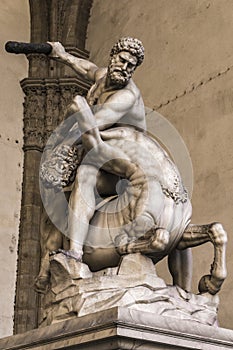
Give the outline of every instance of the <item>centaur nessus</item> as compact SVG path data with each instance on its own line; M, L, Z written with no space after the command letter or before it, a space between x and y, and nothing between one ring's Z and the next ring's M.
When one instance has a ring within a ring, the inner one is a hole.
M137 66L141 64L144 56L144 48L139 40L131 38L122 38L112 48L110 62L108 68L99 68L91 62L78 58L67 53L60 43L41 44L37 52L49 54L51 58L57 59L70 66L77 72L94 83L89 92L89 106L98 103L104 105L107 100L120 98L121 102L128 101L129 107L126 112L122 112L118 120L112 120L108 109L102 110L104 119L106 114L112 125L121 119L126 118L122 123L133 124L136 128L122 127L100 133L90 108L82 97L75 97L75 110L80 111L78 121L79 127L82 132L82 142L86 155L82 160L70 199L79 208L85 207L84 211L80 210L76 213L80 222L85 221L89 228L81 240L81 245L85 243L83 259L92 269L102 268L117 265L122 254L137 252L148 255L156 263L167 255L208 242L213 242L215 252L210 274L202 277L199 284L199 291L214 294L218 292L226 276L225 255L227 236L220 222L207 225L190 225L191 205L186 192L182 184L178 170L161 147L145 133L138 131L137 127L144 127L143 102L139 91L133 82L131 77ZM113 199L109 200L96 211L95 204L94 187L101 183L100 168L108 173L119 176L127 181L123 192ZM5 45L8 52L21 53L32 53L38 45L9 42ZM37 289L43 289L44 285L43 281L47 280L48 262L42 255L42 265L36 284ZM87 204L83 199L82 186L88 181L90 193L88 197L92 202ZM73 224L71 241L79 241L79 230L72 219ZM41 228L45 235L50 232L50 227L44 227L42 222ZM52 233L48 240L53 236L55 228L51 227ZM57 245L62 242L55 239ZM49 249L45 247L45 256ZM174 276L176 283L180 279ZM57 161L55 156L53 164ZM180 286L185 288L185 283ZM59 158L65 158L64 154Z
M218 291L226 275L225 258L226 234L221 225L216 223L204 226L190 226L191 205L177 169L162 148L145 133L139 130L145 129L145 114L141 93L132 80L132 75L137 67L143 62L144 50L142 43L136 39L127 37L119 40L112 48L108 68L99 68L94 63L69 55L60 43L51 43L52 49L50 56L67 64L84 77L90 79L93 84L87 95L88 102L80 96L76 96L70 109L71 114L77 112L77 122L82 135L82 148L85 153L79 165L69 201L68 230L70 241L70 247L62 252L66 255L88 264L92 271L117 265L122 254L137 252L150 256L155 263L167 255L171 256L174 263L174 255L179 256L179 251L210 241L214 244L215 258L211 268L211 273L201 279L199 286L201 292L209 291L212 295ZM111 176L110 184L114 184L112 175L125 180L125 187L117 197L109 199L96 210L96 198L95 187L100 194L107 189L108 180L103 181L103 171ZM175 283L179 283L181 287L186 288L187 283L177 278L175 269L172 271ZM59 168L60 160L54 156L51 167ZM89 107L96 104L97 109L94 115ZM58 172L67 167L66 158ZM184 274L185 268L181 268L179 272ZM39 276L43 278L43 267ZM72 168L74 160L70 157ZM125 125L116 128L116 124ZM46 178L46 165L44 173ZM110 127L114 129L104 130Z
M70 199L78 201L77 207L82 208L83 205L90 208L90 212L85 218L85 211L79 218L83 223L90 219L88 232L84 242L84 249L83 262L88 264L92 271L118 265L122 255L139 252L148 256L156 263L168 255L209 242L214 245L214 260L209 274L202 277L199 283L199 291L215 294L219 291L226 276L225 252L227 240L227 234L220 223L213 223L206 225L194 225L190 223L192 209L191 204L177 168L166 153L158 143L144 132L128 127L119 127L100 132L96 125L95 119L85 99L79 96L74 99L79 111L77 118L79 127L82 133L82 146L85 151L79 170L79 174L76 178L74 183L76 196ZM85 195L82 186L88 182L88 186L93 192L94 201L94 188L98 188L98 182L102 180L99 174L100 169L125 179L124 190L116 196L107 200L96 210L93 203L85 203ZM77 241L79 241L79 229L77 225Z

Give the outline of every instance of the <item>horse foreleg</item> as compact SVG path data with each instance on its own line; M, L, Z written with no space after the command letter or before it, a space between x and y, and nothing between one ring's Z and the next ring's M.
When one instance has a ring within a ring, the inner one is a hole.
M183 250L184 249L197 246L207 242L211 242L214 246L214 260L210 270L210 275L206 275L201 278L198 286L200 293L208 292L213 295L217 293L220 289L225 279L227 274L226 265L226 254L227 234L223 227L220 223L214 223L207 225L189 225L185 231L182 238L177 247L177 249Z

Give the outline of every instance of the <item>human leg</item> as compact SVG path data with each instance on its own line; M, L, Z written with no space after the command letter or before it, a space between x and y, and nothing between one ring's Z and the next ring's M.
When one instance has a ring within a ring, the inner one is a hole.
M70 250L73 254L76 259L81 261L83 252L83 245L88 233L89 223L95 211L95 191L96 181L98 169L91 165L81 165L78 169L74 185L70 198L69 203L68 228L68 234L70 241Z

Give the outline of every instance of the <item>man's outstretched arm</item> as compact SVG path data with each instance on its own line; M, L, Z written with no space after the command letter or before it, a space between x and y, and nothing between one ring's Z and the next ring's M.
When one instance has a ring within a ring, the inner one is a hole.
M83 76L83 77L88 79L94 82L95 80L95 74L98 69L98 67L93 63L87 60L76 57L72 55L65 51L65 49L60 42L49 42L49 43L53 48L52 53L51 51L50 57L56 60L61 61L65 64L69 66L75 71Z

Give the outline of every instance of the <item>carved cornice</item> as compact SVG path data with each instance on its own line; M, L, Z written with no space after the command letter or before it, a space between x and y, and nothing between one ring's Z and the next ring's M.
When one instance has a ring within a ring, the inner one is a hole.
M23 79L20 83L21 87L26 95L27 89L31 89L39 87L43 87L45 88L48 86L72 87L74 86L78 87L83 90L84 90L84 95L88 91L91 85L91 84L81 78L75 77L67 77L63 78L56 79L50 78L46 78L42 79L38 78L27 78Z
M66 51L75 56L78 57L86 59L90 58L89 57L89 51L88 51L84 49L82 50L78 48L70 46L65 46ZM27 54L27 59L28 57L29 62L33 60L38 61L44 61L48 62L49 58L47 55L43 54L33 53L29 53L31 54Z

